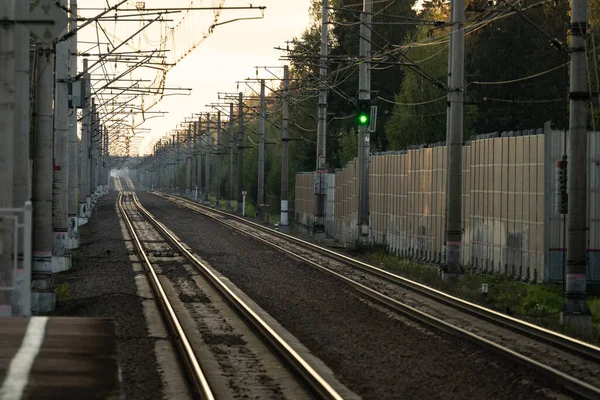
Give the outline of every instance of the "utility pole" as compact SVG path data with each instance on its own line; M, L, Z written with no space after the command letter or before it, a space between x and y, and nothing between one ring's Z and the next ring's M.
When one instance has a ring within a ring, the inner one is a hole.
M162 139L156 143L154 147L155 169L157 178L156 181L156 189L154 190L162 191L163 182L162 173L162 146L161 148Z
M188 126L190 139L190 181L189 185L190 193L189 195L191 196L193 192L194 185L196 181L196 161L197 157L196 150L196 145L195 130L194 126L195 122L189 122Z
M217 112L217 144L216 178L215 182L216 188L216 207L220 209L220 199L221 195L220 191L221 181L221 140L222 142L221 133L221 112L219 109Z
M452 0L451 7L451 48L449 54L451 66L450 75L449 100L449 119L447 136L446 191L445 216L446 222L445 242L446 250L446 259L443 272L446 277L456 276L462 273L461 258L462 236L462 149L463 127L464 95L464 42L465 0Z
M317 151L315 178L319 183L326 179L326 138L327 120L327 87L326 83L327 77L328 34L328 0L322 0L322 26L321 39L320 62L320 77L318 107ZM325 237L325 207L326 185L319 184L315 184L315 205L314 236L315 240L320 241L324 241Z
M175 193L179 193L179 187L178 189L179 179L179 172L180 150L180 134L179 130L176 130L176 133L174 137L175 162L174 169L174 183Z
M190 196L191 192L191 175L192 171L191 166L192 168L191 149L191 128L189 123L186 130L186 195Z
M53 251L53 258L58 270L66 270L70 268L70 256L65 255L68 233L68 197L69 193L68 180L69 161L68 156L68 92L69 44L66 40L56 44L55 87L54 110L54 167L53 176L54 180L53 195L54 208L53 213L54 246ZM60 0L60 5L67 8L67 0Z
M80 216L84 218L88 218L89 198L90 187L89 176L90 161L89 158L89 137L91 117L91 105L90 76L88 72L88 58L83 58L83 70L82 81L84 97L83 101L84 105L82 112L81 153L79 190L80 202Z
M14 151L14 133L16 125L15 69L16 65L15 56L15 25L10 23L0 27L0 60L2 60L2 67L0 71L0 118L2 125L0 132L4 141L0 147L0 208L13 208ZM13 251L13 236L10 225L5 226L4 221L0 218L0 286L11 287L13 282L13 275L12 260L14 256ZM0 294L0 316L5 317L12 315L12 304L10 292L3 290ZM0 4L0 19L15 20L15 5L14 0L10 0Z
M15 60L16 64L15 85L15 108L14 137L12 154L14 158L12 166L14 172L13 191L14 207L23 207L24 203L30 200L30 141L30 61L29 57L30 35L29 29L23 24L14 24L15 34ZM15 1L15 12L18 19L25 20L29 19L29 2L23 1ZM2 71L7 72L11 69L9 65L4 65ZM3 148L9 150L10 146L3 142ZM10 121L5 128L10 132ZM8 96L6 90L2 96ZM8 121L2 117L1 121ZM2 171L6 171L3 167Z
M588 1L584 0L573 0L571 18L571 44L569 136L568 157L569 163L567 184L568 192L568 216L567 261L565 303L561 318L562 322L587 327L591 326L591 315L586 300L586 283L588 231L587 216L587 171L588 157L587 138L587 115L589 95L588 88L588 77L586 48L585 44L588 28L587 17Z
M359 229L359 241L363 244L367 244L370 242L369 199L369 167L370 145L370 124L359 124L358 129L358 143L359 199L358 219ZM361 15L359 54L362 61L359 67L359 91L358 96L359 100L367 101L370 105L371 93L371 64L370 64L371 52L372 0L364 0L363 5L363 11Z
M53 242L52 219L52 184L53 162L53 112L52 108L54 57L52 46L40 45L37 51L36 68L35 123L35 136L33 168L33 255L32 278L32 314L49 314L55 309L55 299L54 284L52 274L52 256Z
M198 118L198 122L195 126L195 132L197 148L197 186L198 200L200 200L202 195L202 147L202 140L201 136L202 128L202 119L201 114Z
M92 203L94 200L93 192L95 192L96 184L97 183L95 178L96 164L95 139L96 139L98 130L98 118L97 111L96 98L92 98L91 109L91 117L90 130L89 141L90 163L90 175L89 180L90 184L90 188L89 194L92 199Z
M260 100L260 109L259 132L259 149L258 172L258 182L257 205L259 215L263 218L265 217L262 212L265 205L264 190L264 178L265 156L265 121L266 117L265 112L265 80L261 79Z
M229 155L228 178L228 202L227 207L230 211L232 208L232 202L234 197L233 188L233 147L234 139L233 141L234 129L233 130L234 107L233 102L230 102L229 123Z
M12 151L13 163L7 170L2 166L0 174L9 173L11 167L13 172L12 191L13 202L12 207L21 208L31 199L30 176L30 63L29 55L30 37L29 29L23 24L14 24L15 57L14 96L15 96L13 148L10 150L10 138L4 144L5 151ZM23 291L23 284L31 281L31 275L26 275L23 266L25 255L24 241L19 241L17 250L18 268L14 276L14 283L17 288L13 297L13 315L31 315L30 300L23 303L21 295ZM29 2L15 1L14 5L16 18L22 20L29 20ZM1 116L0 120L7 122L6 126L7 132L3 135L10 134L10 127L11 121ZM2 73L11 71L10 62L4 65ZM10 92L4 91L2 102L10 99ZM2 154L0 158L5 162L10 163L10 158ZM10 189L5 193L6 188L2 186L2 195L10 195ZM5 182L3 177L1 181L10 187L10 178ZM19 223L25 223L24 219L20 218ZM7 203L2 203L0 207L5 207ZM8 264L0 260L0 264L6 265ZM30 236L24 240L31 240ZM8 246L4 248L13 248Z
M238 154L237 177L237 189L238 193L237 202L237 209L238 215L242 215L244 210L243 209L243 190L244 192L243 183L243 134L244 136L243 127L244 123L243 118L243 93L239 91L238 110Z
M104 173L105 173L103 182L106 186L106 192L104 193L108 194L109 177L110 173L108 166L109 150L108 142L109 138L108 128L105 128L104 153Z
M101 159L101 153L100 155L101 147L100 148L101 141L101 137L103 129L103 125L101 121L99 112L96 112L96 134L93 138L92 143L94 149L95 165L94 175L94 179L95 187L94 185L95 198L97 198L99 192L98 191L100 183Z
M289 70L288 65L284 65L283 93L282 110L282 163L281 172L280 217L279 230L285 233L289 233L289 217L288 213L289 208L288 199L288 172L289 166L288 153L289 137L288 133L289 115Z
M211 128L210 113L207 113L206 133L205 148L205 201L209 201L210 187L210 144L212 144L212 137L210 131Z

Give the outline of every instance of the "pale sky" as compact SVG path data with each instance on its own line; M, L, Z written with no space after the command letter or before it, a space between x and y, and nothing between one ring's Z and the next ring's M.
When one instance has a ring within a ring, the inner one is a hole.
M164 117L151 119L141 126L152 130L143 134L146 138L140 147L141 151L164 134L193 113L210 110L204 105L218 101L217 92L238 92L236 81L255 76L255 66L273 66L284 65L278 58L284 54L273 47L285 47L285 41L300 35L308 25L308 11L310 0L259 0L255 1L227 0L224 6L267 6L264 19L232 22L215 28L214 33L168 72L166 86L192 88L191 96L167 96L151 110L169 111ZM116 25L107 23L103 24L108 33L122 40L139 28L139 24L129 22ZM261 15L257 10L252 11L223 11L218 22L239 18ZM93 0L78 0L79 7L106 7L106 1ZM79 40L96 41L96 28L90 27L80 34ZM195 34L209 25L213 13L202 11L205 16L204 21L198 21L197 25L204 25ZM187 7L191 1L174 0L169 2L169 7ZM216 0L195 1L194 6L211 6L219 2ZM164 7L165 2L148 0L145 7ZM81 9L79 15L89 17L99 12ZM79 43L79 51L84 50L91 45ZM174 24L182 17L173 15ZM109 0L110 5L116 4L117 0ZM262 72L262 76L268 76L267 72ZM128 86L127 82L118 86Z

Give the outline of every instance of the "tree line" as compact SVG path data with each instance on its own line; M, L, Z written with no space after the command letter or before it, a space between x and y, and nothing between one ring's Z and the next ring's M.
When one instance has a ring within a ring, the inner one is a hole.
M568 80L570 3L564 0L528 1L472 0L467 2L465 65L465 141L476 134L538 128L550 119L556 128L564 129L568 121ZM371 152L407 149L411 146L445 141L446 127L449 33L449 3L442 0L427 0L417 7L410 1L373 2L371 83L373 104L378 106L377 128L371 136ZM329 30L328 87L327 164L331 173L358 155L355 114L358 85L360 11L362 7L354 0L330 0ZM292 197L296 171L314 171L316 160L317 108L321 22L321 1L313 0L310 10L311 22L302 34L293 40L287 55L290 61L290 192ZM281 91L270 94L266 128L266 198L273 211L279 207L281 159ZM598 61L595 47L600 45L600 39L594 28L600 25L600 0L591 0L590 5L590 32L588 44L591 101L590 128L594 128L598 117ZM251 201L256 201L258 156L258 118L256 113L246 113L244 183Z

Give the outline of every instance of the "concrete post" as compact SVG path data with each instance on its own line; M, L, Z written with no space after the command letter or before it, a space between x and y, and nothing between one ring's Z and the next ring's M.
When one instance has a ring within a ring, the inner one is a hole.
M442 270L446 278L462 274L461 258L462 236L462 154L464 91L464 38L465 4L464 0L452 0L452 28L451 39L452 47L450 51L451 63L449 95L450 103L450 119L448 125L450 129L447 133L446 194L445 214L446 218L446 230L445 234L446 248L446 260Z
M89 145L89 137L91 118L91 110L90 77L88 71L88 61L86 57L83 60L83 69L82 82L84 97L83 101L84 105L82 112L82 125L81 136L80 155L81 159L80 161L79 186L80 208L79 212L83 223L87 222L88 214L90 186L89 177L90 172Z
M185 191L188 196L191 194L191 188L192 168L191 170L192 164L191 151L192 147L191 138L191 128L188 124L186 131L186 191Z
M289 207L288 202L288 168L289 164L288 155L289 136L288 132L289 120L289 69L287 64L284 67L283 91L282 112L282 163L281 172L280 217L279 230L285 233L289 232L289 218L288 211Z
M202 185L202 140L201 133L202 127L201 122L201 117L200 115L197 122L195 125L196 149L197 153L197 180L196 182L198 198L199 199L201 195L203 186Z
M216 155L216 176L215 181L216 203L216 207L220 209L221 187L221 148L222 150L221 141L222 141L221 134L221 113L220 109L217 113L217 141L216 150L217 148Z
M15 108L14 132L12 153L13 159L12 167L13 173L13 207L22 208L31 198L30 128L30 61L29 57L30 35L28 28L22 24L14 25L15 33L14 37L15 45ZM17 289L13 298L13 315L30 315L31 311L30 299L31 295L23 291L27 286L23 283L31 281L31 272L29 268L29 275L25 275L26 271L23 263L27 257L31 258L31 250L27 253L21 240L18 249L18 269L14 278ZM15 14L18 19L26 21L29 17L29 2L21 1L15 1ZM31 229L29 235L26 239L31 240ZM5 142L5 149L10 148ZM2 117L2 121L6 120Z
M244 135L243 128L244 123L243 118L243 93L239 91L238 110L238 154L237 177L237 189L238 193L237 202L237 211L238 215L242 215L244 210L242 206L243 198L242 192L243 192L243 135Z
M232 211L232 203L234 198L233 185L233 159L234 131L233 127L234 115L234 106L232 102L230 103L229 120L229 154L228 177L228 199L227 208Z
M94 97L92 100L92 122L91 126L92 128L90 138L91 160L91 169L90 180L91 184L90 189L90 193L91 197L92 195L94 207L96 200L96 195L98 183L98 144L99 133L101 130L99 115L97 109L96 99Z
M108 194L109 171L108 164L108 142L109 136L107 127L105 127L104 135L103 148L103 169L104 173L103 180L103 185L106 185L105 192L103 193Z
M74 249L79 247L78 214L80 192L79 191L79 179L78 172L80 159L79 154L79 141L77 133L77 107L73 103L72 106L68 111L68 203L67 207L68 221L68 232L67 249ZM72 79L77 76L77 58L75 54L77 51L77 35L76 33L68 40L69 66L69 77ZM70 0L70 15L69 30L72 32L76 31L77 25L76 17L77 15L77 0Z
M358 130L358 149L359 193L358 219L359 229L359 240L362 244L366 244L370 243L369 202L369 167L370 145L370 127L365 125L359 125ZM363 5L363 11L361 15L360 35L361 35L359 49L360 59L364 61L359 65L359 92L358 96L359 100L370 100L371 96L371 66L370 62L371 52L371 34L372 4L371 0L364 0Z
M265 103L265 80L261 79L260 100L260 108L259 131L259 149L258 172L258 181L257 206L259 214L262 216L262 209L265 204L265 191L264 187L265 179L265 123L266 116Z
M52 184L53 162L53 113L52 109L54 56L52 48L40 46L37 51L36 70L35 123L36 129L33 162L33 247L32 284L32 315L50 314L55 309L55 301L54 284L52 274L52 256L53 242L52 219Z
M0 27L0 77L0 120L2 124L0 130L3 140L2 146L0 146L0 208L12 208L13 204L14 156L13 151L14 147L15 115L16 107L15 86L15 24L5 24ZM13 236L10 225L0 219L0 286L8 287L12 286L13 278L12 260L14 255L13 248ZM0 316L12 316L12 308L11 293L7 291L0 291ZM0 19L15 20L15 5L14 0L10 0L0 3Z
M588 241L587 198L587 178L588 152L587 143L588 137L587 130L589 93L588 88L588 68L585 42L588 28L588 0L573 0L571 18L571 49L570 98L568 162L568 177L567 181L568 197L567 269L566 276L565 304L561 318L563 323L587 327L591 326L591 315L586 300L587 249Z
M175 192L180 194L179 179L180 167L179 169L181 158L181 133L178 129L177 133L176 131L175 150Z
M71 256L66 254L68 231L68 196L69 192L68 181L68 133L68 78L69 58L68 51L69 44L66 40L56 44L55 87L54 110L54 156L53 187L53 229L54 235L53 260L53 271L56 272L68 270L71 265ZM60 0L60 4L66 8L68 4L66 0Z
M320 77L318 107L318 115L316 163L316 174L321 175L325 180L326 168L326 156L327 104L327 87L326 83L327 77L328 33L328 17L329 13L328 4L328 0L322 0L321 44L320 59ZM326 194L320 190L316 190L315 196L314 239L318 241L325 241L325 198Z
M205 144L205 201L209 201L210 187L210 155L212 140L211 132L210 130L211 128L210 113L207 113L206 133Z
M30 200L31 196L30 179L30 122L30 61L29 57L30 35L28 28L23 24L14 24L15 34L15 54L16 58L15 91L15 106L14 137L13 166L14 178L13 185L14 207L23 207L24 203ZM15 1L15 11L18 18L24 20L29 19L29 2L23 1Z
M178 181L179 147L179 136L178 132L173 135L173 140L171 150L172 164L171 168L172 174L172 180L173 184L172 185L173 189L177 194L178 190Z

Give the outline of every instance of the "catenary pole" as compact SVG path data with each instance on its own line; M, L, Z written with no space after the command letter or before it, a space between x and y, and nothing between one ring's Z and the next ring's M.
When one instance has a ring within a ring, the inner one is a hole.
M68 124L69 120L68 109L68 92L69 44L66 40L56 44L55 87L54 110L54 169L53 176L54 180L53 195L53 220L54 242L53 255L58 263L62 264L59 269L68 269L70 265L69 258L65 256L68 233L68 197L69 191L68 180L69 162L68 153L69 137ZM66 8L68 4L66 0L60 0L60 5Z
M96 119L96 129L95 135L92 139L92 144L94 151L94 160L95 164L94 175L94 192L97 197L98 187L101 183L100 179L101 163L101 155L100 151L101 149L100 145L101 141L101 135L103 131L103 125L101 121L100 116L98 109L98 106L96 106L97 112L95 113Z
M197 172L196 163L197 158L196 149L196 141L195 132L194 121L189 122L188 128L190 132L190 155L191 159L190 166L190 183L189 187L190 191L190 196L192 195L196 180L196 170Z
M202 172L203 169L202 164L202 139L201 135L202 129L202 117L201 114L198 118L197 124L195 126L195 131L197 154L197 182L198 200L202 199L201 198L203 186L202 185L202 179L203 181Z
M365 244L369 243L369 212L369 166L370 144L370 126L361 124L358 128L358 143L359 199L358 219L359 229L359 238L361 243ZM371 0L364 0L361 16L359 52L360 59L364 61L359 65L359 91L358 96L359 100L370 100L371 96L370 92L371 80L371 66L370 62L371 52L371 34L372 12L372 4Z
M3 139L3 143L0 147L0 208L12 208L14 199L13 198L14 163L13 144L14 139L16 102L15 93L15 69L16 65L15 54L15 28L13 24L8 24L0 27L0 120L2 124L0 128L0 134ZM4 227L4 221L0 219L0 287L8 287L12 286L13 235L9 226ZM12 316L12 303L9 291L0 291L0 317ZM10 0L0 3L0 19L15 20L15 5L14 0Z
M13 207L22 208L31 198L30 176L31 171L30 156L30 63L29 55L30 39L29 29L23 24L14 24L15 56L15 114L12 156L13 156ZM31 269L27 275L23 265L25 258L24 241L19 241L17 250L19 266L15 276L15 282L17 289L13 298L13 315L31 315L30 299L22 298L23 302L18 299L24 290L23 283L31 281ZM28 20L29 16L29 1L15 1L15 14L17 19ZM4 148L9 149L8 143L4 143ZM25 222L21 217L19 222ZM31 237L24 238L30 241Z
M38 46L36 61L35 124L35 134L33 162L33 255L32 278L32 314L49 314L55 309L55 297L52 270L53 233L52 228L52 185L53 163L53 112L52 108L53 88L54 53L51 46Z
M584 0L573 0L571 18L571 39L570 96L569 133L568 159L569 163L567 184L568 192L568 215L567 260L565 302L562 318L563 322L583 326L591 326L591 315L586 302L586 287L588 230L587 219L587 175L588 153L587 115L589 95L588 88L588 72L586 48L585 44L588 27L587 19L588 1Z
M186 195L191 195L192 169L192 160L191 155L192 157L191 151L192 147L191 138L191 128L189 123L186 130L186 191L185 189Z
M205 201L209 201L210 189L210 153L212 141L212 136L210 131L211 127L210 113L205 114L207 118L206 127L206 137L204 141L205 145L205 171L204 169L205 177Z
M264 192L265 192L264 188L265 148L265 117L266 119L265 110L265 80L261 79L260 98L260 109L259 132L259 149L258 172L258 182L257 205L258 209L261 210L265 203Z
M326 86L327 74L328 38L328 0L322 0L322 6L321 41L319 74L320 76L318 106L317 148L316 155L316 167L315 178L320 181L326 179L326 150L327 110L327 84ZM315 185L315 205L314 238L318 241L323 241L325 237L325 198L326 194L324 189L325 185Z
M95 178L96 168L97 170L96 161L96 152L95 141L97 136L98 130L98 118L97 109L96 98L92 98L91 110L91 115L90 132L88 146L89 144L90 160L90 178L89 176L90 188L89 195L93 198L92 194L95 192L96 185L97 183Z
M181 145L180 136L180 132L181 131L177 130L175 135L176 135L174 140L175 158L175 170L174 168L175 176L175 180L174 185L176 194L177 193L179 193L179 173L180 151Z
M79 176L80 216L87 217L88 213L90 186L89 177L90 161L89 137L91 118L91 111L90 76L88 70L88 61L85 57L83 60L83 68L82 81L84 97L83 101L84 105L82 112L81 145L80 146L80 172Z
M237 211L239 215L243 214L242 204L243 202L243 190L244 192L243 183L243 137L244 133L243 129L244 125L243 108L243 93L239 91L238 108L238 154L237 177L237 189L238 193L237 200Z
M289 218L288 185L289 153L288 155L289 135L288 129L289 125L289 69L288 65L284 65L283 93L282 110L282 162L281 171L280 216L279 230L285 233L289 232Z
M106 193L108 193L109 177L110 173L109 172L108 160L109 156L109 148L108 144L109 138L108 128L105 128L104 145L104 179L103 184L107 185L106 189Z
M451 39L452 47L450 51L451 63L449 95L450 111L449 129L447 133L446 192L445 216L446 222L445 240L446 244L446 258L444 269L445 276L454 276L462 273L461 258L462 234L462 150L463 124L464 98L464 30L465 0L452 0L451 7Z
M29 56L30 36L28 28L22 24L15 24L15 60L16 64L15 85L15 111L13 151L14 161L14 169L13 194L15 207L23 207L23 204L31 199L30 176L30 79L30 60ZM29 1L15 1L15 10L17 18L24 20L29 19Z
M216 201L216 205L218 209L220 207L221 187L221 151L222 147L221 128L221 112L219 109L217 112L217 145L216 150L216 176L215 183Z
M234 197L233 188L233 161L234 127L234 106L233 102L230 102L229 123L229 155L228 178L228 202L227 207L231 210Z

